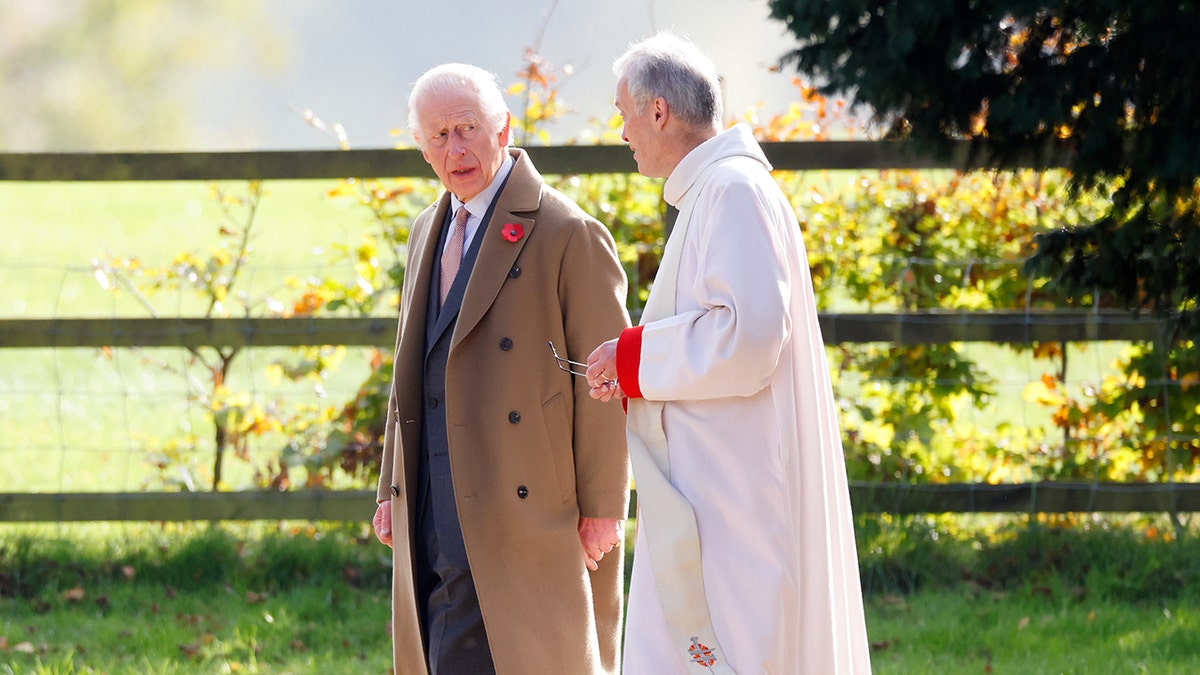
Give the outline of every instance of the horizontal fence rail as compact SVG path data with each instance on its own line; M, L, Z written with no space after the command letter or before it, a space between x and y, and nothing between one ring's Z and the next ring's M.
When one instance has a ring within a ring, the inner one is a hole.
M293 520L336 521L369 520L375 509L375 490L333 491L305 490L288 492L270 491L151 493L80 493L48 494L0 493L0 522L155 522Z
M141 347L239 347L302 346L336 344L358 346L391 346L396 339L396 318L251 318L227 319L180 318L105 318L97 319L0 319L0 348ZM1035 311L852 313L823 313L818 316L826 344L854 343L941 344L956 342L980 342L1022 344L1038 342L1154 341L1163 325L1156 317L1113 310L1049 310Z
M265 491L182 493L150 493L0 494L0 522L157 522L287 520L338 521L366 521L375 513L375 490L331 491L306 490L289 492ZM895 514L998 513L1022 514L1196 512L1200 511L1200 483L1136 484L1050 482L1015 484L915 484L850 482L850 496L853 511L858 514L890 513ZM628 513L631 518L636 516L636 492Z
M417 148L346 150L219 152L97 153L0 153L0 181L168 181L258 179L333 179L355 177L435 177ZM917 146L908 141L823 141L815 142L763 142L761 146L776 170L971 169L988 168L995 153L987 146L964 141L952 144L940 151ZM626 145L525 146L540 173L551 175L580 174L633 173L638 170ZM1019 156L1005 162L1007 166L1048 168L1065 165L1065 155L1049 147L1045 152Z
M884 513L907 514L932 513L1061 513L1109 512L1113 513L1156 512L1176 513L1200 511L1200 484L1184 483L1150 484L1049 482L1014 484L916 484L851 482L851 506L855 513Z

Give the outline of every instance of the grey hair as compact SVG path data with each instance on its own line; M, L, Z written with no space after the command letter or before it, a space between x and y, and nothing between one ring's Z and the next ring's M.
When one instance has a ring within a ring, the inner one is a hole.
M447 63L432 68L421 75L413 85L408 100L408 128L421 145L419 111L420 105L429 95L469 89L478 94L482 114L493 127L489 132L496 132L503 128L509 112L498 76L488 71L473 65L458 63Z
M639 113L644 111L646 104L658 97L662 97L670 104L672 112L690 126L722 126L723 108L720 80L715 64L691 42L667 32L660 33L633 45L614 62L613 71L619 81L624 78L630 96Z

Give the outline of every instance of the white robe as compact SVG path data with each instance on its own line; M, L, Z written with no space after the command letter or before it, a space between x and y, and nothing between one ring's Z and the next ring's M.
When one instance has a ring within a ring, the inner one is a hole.
M691 188L699 189L685 232L674 297L676 314L628 330L618 345L618 375L647 401L664 401L662 416L670 460L669 483L691 503L698 529L703 584L713 628L728 666L738 673L867 673L870 666L846 474L832 392L801 233L792 208L769 172L770 166L746 126L738 125L701 144L683 159L665 183L665 199L677 207ZM703 668L686 665L675 647L658 598L659 587L646 552L645 531L638 529L625 634L624 673L631 675L703 672ZM703 170L720 161L700 189L694 185Z

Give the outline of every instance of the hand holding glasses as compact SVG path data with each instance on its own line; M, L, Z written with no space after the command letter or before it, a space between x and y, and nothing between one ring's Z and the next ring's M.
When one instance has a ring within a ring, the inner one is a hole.
M587 364L570 360L562 357L559 355L552 341L548 341L548 344L560 370L562 370L576 376L586 377ZM617 381L615 378L609 379L606 374L601 374L605 379L597 385L593 385L594 388L601 388L616 387Z

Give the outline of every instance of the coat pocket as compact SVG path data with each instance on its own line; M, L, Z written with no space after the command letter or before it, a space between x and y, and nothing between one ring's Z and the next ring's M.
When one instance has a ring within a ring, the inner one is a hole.
M560 392L542 405L542 417L546 439L546 450L555 475L560 497L564 502L576 498L572 426L565 396Z

